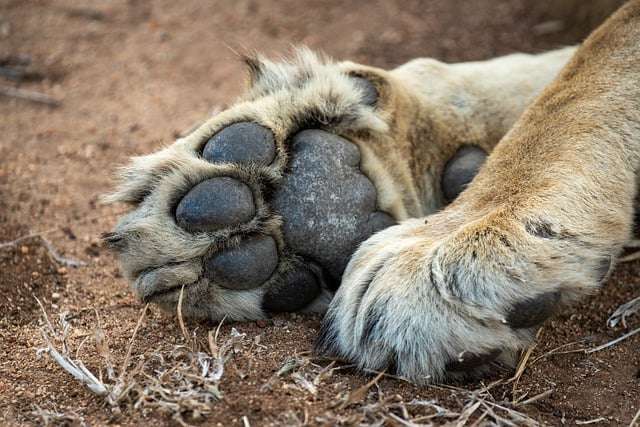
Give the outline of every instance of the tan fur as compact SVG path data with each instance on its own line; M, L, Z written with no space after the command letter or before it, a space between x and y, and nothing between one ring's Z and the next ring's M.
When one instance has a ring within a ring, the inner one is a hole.
M385 133L352 138L363 154L362 169L374 182L378 190L381 209L390 212L399 220L431 214L444 205L440 187L440 178L447 160L463 145L476 145L490 152L536 95L548 84L573 53L574 48L566 48L540 55L515 54L488 61L456 64L447 64L431 59L417 59L387 73L380 70L369 69L370 73L381 77L382 101L380 107L388 118L389 130Z
M516 352L526 347L533 338L534 327L515 327L509 323L515 306L526 312L528 305L545 295L558 295L561 305L595 291L631 233L638 166L640 161L640 0L633 0L625 6L589 37L557 78L535 101L497 146L476 178L455 202L441 212L425 218L410 220L372 236L354 255L328 313L321 348L336 353L367 368L381 369L394 364L399 374L419 382L437 381L459 374L447 371L446 364L466 353L485 354L500 349L499 360L512 365ZM487 367L481 366L466 373L474 374ZM496 102L509 101L509 95Z
M439 179L446 162L460 146L473 143L490 151L531 100L555 75L571 54L572 47L541 55L512 55L485 62L449 65L432 60L416 60L390 72L348 62L336 63L303 49L289 62L272 62L262 58L248 58L251 88L233 107L209 120L188 136L156 153L136 158L122 170L118 190L105 198L108 202L130 202L137 208L122 219L106 240L120 252L121 267L138 295L146 300L157 291L165 291L151 300L170 310L174 310L179 289L185 287L185 315L196 318L247 320L265 317L260 303L266 288L276 285L279 277L302 261L284 249L280 220L264 200L265 186L278 185L289 162L287 140L306 121L312 121L316 127L342 135L359 146L362 157L361 169L373 182L378 192L378 209L389 213L399 220L431 213L443 205ZM251 222L216 232L187 233L175 224L172 210L177 200L197 183L214 176L232 176L248 184L253 193L258 214ZM246 233L269 234L277 240L280 257L277 273L259 289L241 292L224 289L202 277L204 257L238 244ZM199 158L198 152L211 136L228 125L240 121L253 121L272 130L277 144L276 161L268 167L242 167L231 164L213 165ZM350 76L362 76L376 86L379 96L375 108L362 102L362 93ZM307 309L324 312L331 295L326 291Z

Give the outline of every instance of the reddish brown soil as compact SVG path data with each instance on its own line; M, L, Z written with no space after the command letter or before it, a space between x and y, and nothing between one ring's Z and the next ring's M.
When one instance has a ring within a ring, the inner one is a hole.
M0 3L0 59L26 54L42 78L16 83L0 77L0 85L40 91L62 100L58 109L0 95L0 242L30 233L51 230L46 236L64 255L88 262L88 267L60 269L37 239L26 240L11 249L0 249L0 424L34 424L33 406L80 414L91 425L109 422L125 425L147 422L134 410L117 415L45 357L37 360L36 349L41 346L37 305L31 295L37 295L52 314L66 309L76 316L71 322L81 336L95 326L94 306L99 310L115 355L122 357L141 308L118 273L114 257L100 246L97 237L111 228L121 207L104 207L98 204L99 195L109 190L112 170L132 155L150 152L166 144L214 109L223 108L242 90L242 71L232 50L254 49L269 54L285 53L291 44L305 44L337 57L388 67L418 56L429 56L448 61L480 59L515 51L535 52L580 40L603 12L590 15L552 1L516 0L351 1L267 0L211 1L141 1L5 0ZM262 351L242 349L220 383L225 396L204 423L239 426L244 415L252 425L280 424L307 417L310 423L359 422L364 403L342 408L336 406L337 396L369 380L353 372L339 371L322 383L316 396L288 386L291 382L279 381L268 391L261 387L291 354L309 351L320 320L293 315L278 317L275 322L232 325L252 339L261 334ZM640 335L594 354L574 353L547 356L530 365L516 388L516 396L553 390L552 395L519 409L548 425L570 424L604 417L603 424L627 425L640 407ZM620 304L640 294L640 263L620 266L603 291L545 325L531 360L561 345L587 338L586 346L603 343L622 334L624 330L606 328L606 317ZM133 348L137 353L182 340L175 320L152 307ZM380 393L409 401L415 397L438 400L442 405L459 411L462 403L448 390L430 387L418 388L387 377L379 382ZM495 401L513 399L511 385L494 388ZM84 361L91 367L99 364L88 344ZM175 423L160 414L153 415L158 424ZM232 327L224 325L221 334L226 336ZM202 332L212 325L197 325ZM629 326L639 325L636 317Z

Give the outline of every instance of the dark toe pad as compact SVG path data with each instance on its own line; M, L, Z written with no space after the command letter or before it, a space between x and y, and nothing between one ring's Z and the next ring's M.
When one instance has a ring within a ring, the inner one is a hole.
M213 231L226 227L246 222L252 219L255 214L255 209L252 193L248 186L237 180L227 177L216 177L202 182L193 187L181 200L176 209L176 220L179 226L189 231Z
M286 243L298 254L313 260L323 268L334 282L338 283L349 259L359 244L375 232L394 224L394 220L384 212L376 212L376 190L371 181L359 171L360 155L357 146L342 138L322 130L305 130L294 136L291 146L292 159L289 172L274 197L274 207L283 217L283 230Z
M506 320L511 327L517 329L534 327L539 325L552 315L560 302L560 292L546 292L534 298L529 299L516 303L511 309Z
M255 288L261 285L271 277L278 264L278 254L276 244L273 238L268 236L260 236L243 240L241 244L237 247L217 254L205 261L205 276L221 287L238 290Z
M275 157L276 151L274 137L270 130L258 124L249 122L239 122L231 125L223 129L209 139L203 150L202 156L207 160L213 163L253 163L267 165L271 163Z
M458 150L452 158L447 162L442 176L441 185L442 192L444 197L447 202L454 201L473 179L486 160L487 154L481 148L474 146L464 146Z
M268 312L291 312L299 310L303 308L313 301L320 294L320 286L316 277L312 272L303 267L299 269L291 271L287 273L281 278L279 283L274 284L266 293L263 300L263 309Z
M465 351L466 352L461 353L457 360L450 362L446 365L446 370L453 372L468 372L487 364L493 361L501 354L500 350L496 349L482 354L477 354Z

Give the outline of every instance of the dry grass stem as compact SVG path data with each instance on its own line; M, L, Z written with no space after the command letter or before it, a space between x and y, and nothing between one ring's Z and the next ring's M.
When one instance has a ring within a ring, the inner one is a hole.
M20 89L15 88L11 87L2 86L0 89L0 95L8 97L16 98L26 100L31 102L43 104L52 107L57 107L61 105L60 101L54 98L39 92Z
M534 403L545 398L549 397L554 391L553 389L549 389L533 397L517 403L517 406L523 406Z
M83 417L72 411L70 412L60 412L54 409L44 409L37 405L34 405L31 415L38 421L38 425L47 426L69 425L85 427L87 425Z
M75 268L84 266L88 265L83 261L78 260L71 258L62 256L55 248L51 242L43 237L39 236L48 253L54 262L67 267L71 267Z
M100 397L118 414L124 406L147 417L151 411L165 414L181 425L187 425L186 420L199 420L211 413L215 402L223 398L219 386L227 362L234 353L239 351L246 336L233 328L228 337L222 344L218 343L220 328L209 332L208 353L180 345L172 345L134 355L134 344L148 311L148 304L143 308L128 343L126 353L118 369L115 368L107 336L101 325L100 318L96 311L97 325L94 334L75 334L73 339L84 338L77 348L73 358L68 337L72 328L68 321L70 317L65 313L60 314L57 324L51 322L42 304L36 299L43 313L43 326L41 331L46 348L38 350L38 356L46 352L57 365L87 387L91 392ZM106 379L91 372L80 359L82 344L92 336L95 341L95 349L106 369ZM44 425L69 416L40 410L32 415L41 419Z
M640 425L640 409L639 409L631 421L629 425L629 427L636 427Z
M380 372L380 373L370 381L357 389L349 393L344 402L340 406L340 408L344 408L350 405L364 400L365 399L370 388L377 383L384 374L384 372Z
M599 417L590 420L580 421L582 420L577 420L574 422L578 425L586 425L605 422L608 420L604 417Z
M591 349L586 349L584 353L589 354L600 351L613 346L618 343L640 332L640 328L637 328L611 341Z
M576 353L580 353L586 350L583 348L561 352L558 351L558 350L574 345L583 343L584 339L579 341L576 341L564 344L557 347L549 351L542 354L531 361L530 366L538 362L538 361L551 355L562 354Z
M513 377L507 381L513 383L512 388L512 397L515 399L516 392L519 381L526 368L529 359L533 351L536 347L535 341L525 352L520 360L515 373ZM540 332L538 332L539 337Z
M59 317L59 321L61 330L55 328L49 319L43 305L38 299L34 297L42 311L45 322L45 326L40 329L42 337L46 347L38 350L37 355L39 356L43 353L47 353L56 363L77 380L85 385L95 394L102 396L106 396L109 391L108 387L86 368L82 361L72 358L68 350L67 339L70 325L65 319L64 313ZM60 352L52 341L56 339L63 344Z
M10 241L0 242L0 249L15 248L18 244L33 238L43 238L43 236L59 232L63 230L64 226L60 226L54 228L28 233ZM83 217L81 220L75 221L74 225L82 225L98 219L109 218L122 215L128 211L126 210L121 210L106 214L96 215Z
M185 325L182 313L182 307L184 292L184 284L181 288L177 305L177 315L179 326L185 342L189 342L190 340L189 334Z
M608 327L614 327L621 323L624 328L627 328L626 319L627 317L636 313L640 310L640 297L638 297L619 306L609 318L607 321Z
M49 256L53 261L63 266L76 268L88 265L85 262L71 258L65 257L58 252L50 241L43 237L43 234L51 233L59 229L51 229L43 232L29 234L11 241L0 243L0 249L12 248L16 247L20 243L29 239L38 239L41 241Z

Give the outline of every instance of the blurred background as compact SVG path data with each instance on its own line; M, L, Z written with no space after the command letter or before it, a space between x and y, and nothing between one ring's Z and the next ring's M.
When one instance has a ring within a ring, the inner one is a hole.
M258 51L273 56L286 54L291 46L303 44L335 57L390 68L416 57L427 56L450 62L483 59L516 51L535 52L579 42L621 2L617 0L354 0L349 2L302 0L111 0L0 0L0 188L0 236L15 237L15 228L46 228L86 216L95 209L97 195L108 190L110 171L133 154L146 153L168 142L214 111L222 110L243 90L244 72L234 52Z
M125 347L138 315L139 306L117 269L113 256L102 248L98 236L111 228L123 207L99 205L99 196L111 189L113 170L133 155L147 153L167 144L212 113L226 108L243 89L244 72L235 52L257 51L274 57L288 53L291 46L303 44L335 57L388 68L424 55L448 62L484 59L517 51L538 52L579 42L623 1L615 0L356 0L349 1L279 0L87 0L0 0L0 243L20 239L0 248L0 358L3 374L0 378L0 415L19 418L39 399L49 398L73 408L83 406L73 399L79 389L33 357L39 314L33 295L38 296L48 309L85 313L93 305L102 309L116 351ZM621 273L612 279L624 284L616 294L589 301L579 312L591 317L562 319L546 342L566 343L575 336L597 333L607 334L604 319L613 308L634 296L638 274ZM609 398L583 396L571 387L585 371L558 364L554 378L560 386L565 375L564 403L548 410L553 425L566 413L588 407L607 412ZM626 354L636 354L629 351L605 362L627 361L624 369L608 377L593 379L591 386L619 381L620 387L611 391L611 399L639 385L630 382L635 369ZM173 322L154 311L143 335L149 345L178 335ZM318 322L314 320L290 342L275 333L285 350L309 346ZM78 268L55 261L51 247L59 256L79 261ZM629 419L631 404L622 404L616 414ZM94 412L101 415L101 407L83 393Z

